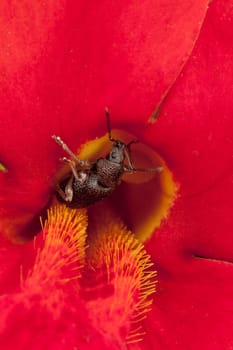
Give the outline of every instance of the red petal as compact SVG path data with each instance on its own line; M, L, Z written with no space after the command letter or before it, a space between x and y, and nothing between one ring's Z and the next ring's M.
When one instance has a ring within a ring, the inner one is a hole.
M168 98L158 121L151 132L151 143L160 145L164 157L180 184L180 197L172 210L169 218L149 243L148 247L158 264L160 285L157 306L148 321L151 337L146 339L145 349L150 349L152 343L160 349L229 349L233 346L232 329L232 276L233 272L232 264L225 262L233 260L232 226L233 186L232 176L233 84L233 68L232 64L233 48L233 8L230 0L212 2L198 42L188 63Z
M34 258L33 242L30 242L25 245L15 245L11 243L7 240L1 238L0 243L0 295L2 294L15 292L19 290L20 282L22 275L22 266L24 266L24 273L26 273Z
M233 53L233 30L233 13L230 1L218 2L211 4L206 21L196 47L190 60L184 70L182 76L177 82L164 107L161 117L153 128L153 135L148 136L162 148L162 154L175 175L176 180L180 183L180 198L170 218L169 227L174 225L179 233L179 242L184 248L199 254L228 260L232 258L232 211L233 201L232 161L233 99L233 66L231 60ZM164 227L164 233L168 229Z
M209 261L201 259L184 259L182 263L182 269L173 276L168 272L163 271L159 277L158 293L156 299L156 303L153 304L153 311L146 321L145 327L147 331L144 342L139 349L144 350L152 349L165 350L193 350L197 349L210 350L227 350L232 348L233 344L233 339L232 335L233 323L232 315L233 309L232 301L233 289L232 281L233 277L232 265L215 261Z

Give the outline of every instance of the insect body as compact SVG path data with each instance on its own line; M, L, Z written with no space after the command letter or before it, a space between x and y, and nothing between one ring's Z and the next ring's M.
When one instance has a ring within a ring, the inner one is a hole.
M109 154L104 158L100 158L93 162L80 160L69 148L62 140L59 136L52 135L52 138L70 155L71 159L64 157L61 160L70 166L71 172L70 176L60 183L57 187L57 199L65 203L68 207L79 208L86 207L109 196L119 184L124 173L133 173L137 171L152 172L159 172L163 169L160 167L153 169L135 168L132 161L130 153L130 146L138 141L133 140L127 144L119 140L114 139L111 134L110 117L108 109L106 109L106 113L109 139L113 144Z

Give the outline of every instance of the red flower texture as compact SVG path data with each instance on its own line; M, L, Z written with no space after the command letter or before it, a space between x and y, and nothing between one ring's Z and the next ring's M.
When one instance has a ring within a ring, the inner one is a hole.
M1 33L2 41L0 53L1 83L0 159L3 169L0 173L1 203L0 209L1 227L1 302L0 332L1 346L5 349L95 349L229 349L233 347L232 330L232 245L231 238L232 219L230 213L232 201L232 69L233 9L230 1L212 1L201 29L207 6L205 1L179 1L175 3L164 1L102 3L90 6L78 1L24 4L1 2ZM157 182L156 177L144 182L136 178L140 185L123 183L108 202L86 210L66 209L62 206L51 208L41 231L38 217L51 205L56 173L59 167L58 159L63 153L51 139L52 134L62 135L72 149L78 149L84 143L106 132L104 113L105 105L111 110L113 125L121 130L119 134L127 140L124 131L132 134L154 151L135 146L135 151L152 158L152 164L162 162L164 170ZM179 185L179 192L172 208L168 210L174 200L174 191ZM27 240L37 233L36 239L20 245L15 243ZM126 228L125 223L137 233L137 238ZM160 186L159 192L152 183ZM169 202L163 199L172 195ZM140 241L145 241L146 251Z

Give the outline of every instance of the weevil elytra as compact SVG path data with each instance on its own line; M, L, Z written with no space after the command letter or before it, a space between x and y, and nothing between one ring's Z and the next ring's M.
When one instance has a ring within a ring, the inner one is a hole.
M69 165L71 171L69 176L59 184L56 186L57 196L58 200L64 203L69 207L74 208L81 208L86 207L109 196L121 182L122 175L125 173L134 173L138 171L147 172L159 172L163 169L161 167L153 168L135 168L132 161L130 149L131 145L139 141L133 140L126 144L120 140L112 138L110 116L108 109L106 108L106 112L108 135L109 141L112 142L112 148L105 158L99 158L94 162L80 160L68 147L59 136L53 135L52 137L63 149L70 157L70 159L63 157L61 160Z

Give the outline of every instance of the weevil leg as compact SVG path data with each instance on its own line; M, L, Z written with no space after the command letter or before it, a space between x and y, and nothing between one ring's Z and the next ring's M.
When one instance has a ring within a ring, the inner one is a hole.
M132 169L133 171L134 167L134 166L131 154L131 150L130 146L135 143L136 143L140 142L137 140L133 140L131 141L127 144L125 149L124 151L126 159L128 163L128 167Z
M73 176L71 176L66 186L65 187L65 191L63 191L59 185L58 183L56 186L56 190L61 197L65 202L72 202L73 196L73 186L72 188L73 180Z
M138 171L141 172L157 172L159 173L163 171L163 167L161 166L159 166L155 168L136 168L132 167L134 168L125 165L123 168L124 172L129 173L133 173Z
M132 173L137 171L146 172L161 172L163 169L163 167L161 166L154 168L135 168L133 162L130 150L130 146L135 143L137 143L140 141L136 140L131 140L126 146L125 151L124 149L126 160L127 158L128 165L125 165L124 168L124 172Z
M71 169L72 173L74 177L78 182L82 182L82 183L86 180L87 174L85 172L81 171L77 171L75 164L75 162L65 157L61 158L62 161L68 164Z
M91 165L90 162L82 160L79 159L70 149L59 136L53 135L52 136L52 137L58 144L60 146L64 149L64 151L70 155L70 156L80 167L85 168L90 168Z

